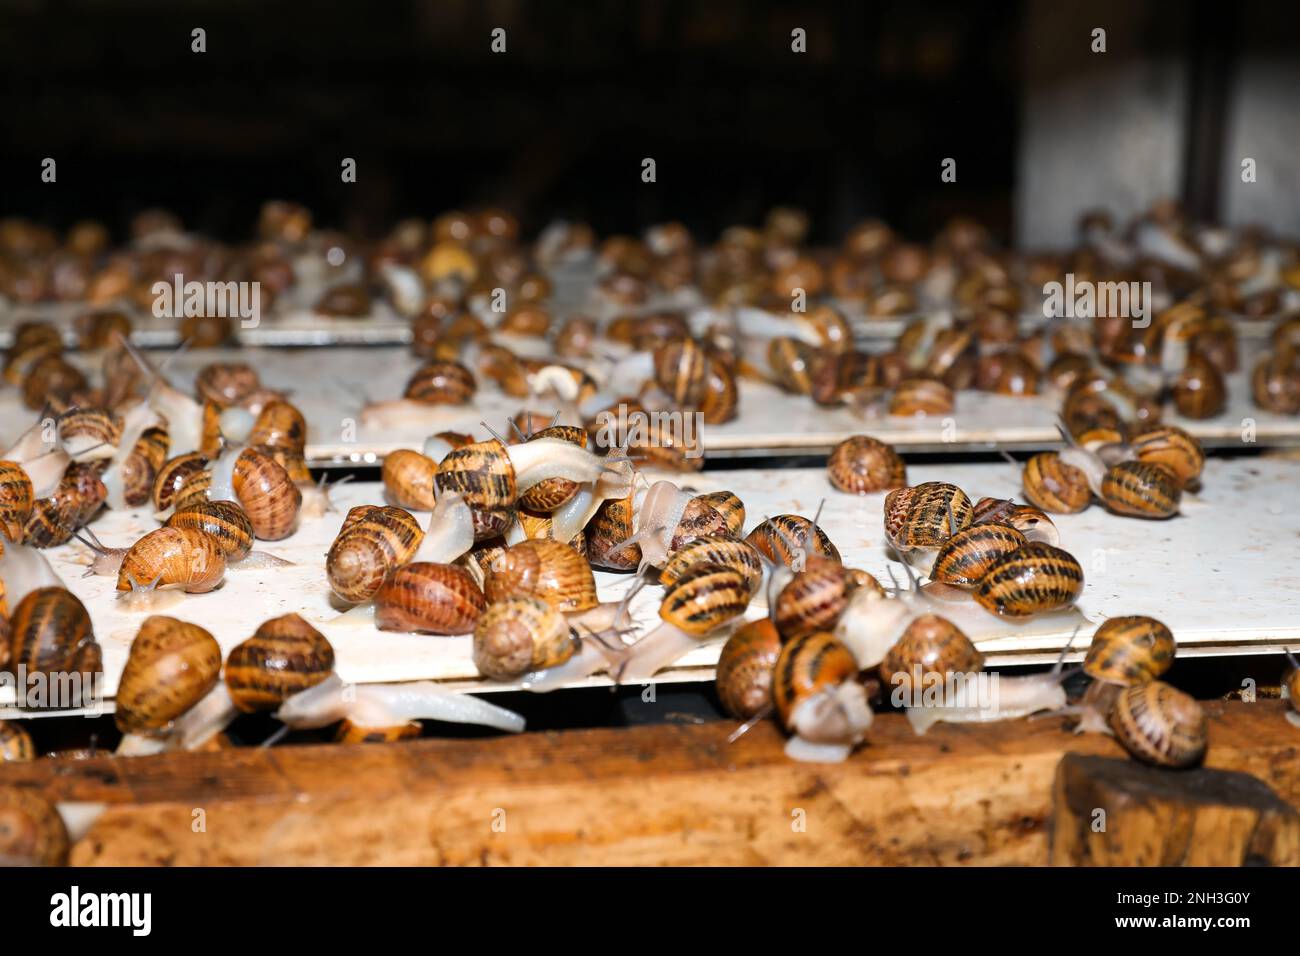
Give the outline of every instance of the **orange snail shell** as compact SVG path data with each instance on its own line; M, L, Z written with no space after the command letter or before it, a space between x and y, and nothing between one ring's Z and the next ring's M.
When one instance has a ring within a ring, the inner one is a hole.
M204 593L217 587L224 577L226 562L221 545L214 536L189 528L163 527L150 532L138 540L124 555L119 572L117 590L123 592L132 590L132 579L138 587L147 587L156 580L157 587L178 586L188 593Z
M386 456L382 468L382 479L387 497L394 505L411 510L432 511L436 504L435 480L438 467L436 462L420 453L409 449L399 449Z
M417 562L399 567L384 583L374 597L376 626L381 630L443 634L464 634L472 631L486 607L484 596L468 571L456 565Z
M753 529L745 540L770 560L789 566L794 558L793 549L806 547L807 552L840 561L840 554L825 532L818 525L814 534L808 534L814 525L810 520L798 515L778 515L764 521ZM810 537L805 547L805 536Z
M1173 473L1161 465L1142 461L1123 461L1109 468L1104 475L1101 487L1102 499L1109 509L1117 513L1141 518L1160 519L1168 518L1178 513L1182 490Z
M961 629L944 618L933 614L925 614L913 620L895 643L886 653L879 667L880 679L886 688L902 687L906 692L916 693L924 688L924 683L932 675L970 674L980 671L983 666L983 656ZM922 682L920 687L914 683L918 677Z
M797 705L825 688L833 687L858 677L858 665L852 654L832 635L826 632L818 632L794 638L782 646L773 673L772 698L782 725L789 730L794 710Z
M146 733L162 731L205 696L216 684L220 674L222 657L220 646L209 632L197 625L162 616L151 616L144 621L131 646L129 656L121 674L116 697L116 726L124 733Z
M772 704L773 673L782 647L776 628L767 617L743 625L731 636L721 650L716 669L716 690L725 711L737 719L748 720Z
M252 449L245 449L236 461L233 478L233 487L239 503L244 507L258 539L274 541L288 537L296 526L303 495L283 467L267 456Z
M594 577L589 561L566 544L543 538L524 541L509 547L492 564L485 576L483 588L486 600L491 604L522 596L540 598L564 613L583 611L595 607L598 602Z
M481 673L494 680L511 680L529 671L550 668L564 663L572 657L575 647L566 618L553 605L539 597L525 595L490 604L475 625L472 648L474 662Z
M1026 462L1022 476L1022 484L1026 498L1033 504L1047 512L1062 514L1078 513L1086 509L1091 501L1091 494L1085 473L1080 469L1061 461L1058 452L1043 452L1032 457Z
M1125 688L1116 699L1109 717L1109 723L1117 739L1136 760L1156 766L1175 768L1190 767L1200 762L1206 754L1208 731L1205 713L1194 698L1157 679Z
M1151 681L1163 675L1172 665L1176 651L1176 643L1172 632L1161 622L1151 617L1138 615L1109 618L1094 633L1083 664L1084 672L1098 681L1114 684L1127 685Z

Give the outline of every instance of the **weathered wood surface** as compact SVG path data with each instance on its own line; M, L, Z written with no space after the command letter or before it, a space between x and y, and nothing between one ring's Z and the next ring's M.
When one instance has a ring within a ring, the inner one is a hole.
M1065 752L1122 756L1109 737L1071 735L1057 719L976 726L939 726L917 738L900 715L883 715L872 729L869 743L840 766L789 762L776 729L764 724L730 745L731 722L580 731L473 741L420 740L386 745L295 746L70 763L45 761L0 766L0 785L36 786L52 800L104 802L109 806L71 853L74 864L356 864L755 865L1046 864L1054 775ZM1291 803L1300 802L1300 734L1284 720L1281 702L1211 703L1209 766L1255 774Z
M1244 773L1203 767L1175 773L1144 766L1133 761L1067 753L1056 773L1050 839L1052 865L1074 866L1183 866L1300 865L1300 814L1257 777Z

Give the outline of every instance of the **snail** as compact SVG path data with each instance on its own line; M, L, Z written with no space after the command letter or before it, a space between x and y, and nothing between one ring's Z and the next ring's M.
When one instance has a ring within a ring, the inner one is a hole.
M173 508L176 497L191 476L204 471L207 461L196 451L170 458L159 468L154 480L150 495L150 499L157 513L164 513Z
M21 533L22 541L36 547L53 547L67 542L98 510L104 502L106 491L95 465L90 463L73 463L68 466L58 485L49 497L36 500Z
M965 634L953 623L942 617L927 613L912 619L878 666L881 683L891 690L891 700L897 706L922 706L924 699L937 689L941 692L954 676L975 674L983 669L983 656Z
M553 605L537 596L527 595L507 598L490 604L475 626L472 646L473 660L480 673L489 678L503 681L512 680L532 671L544 670L563 664L573 657L575 648L568 621Z
M1029 542L1015 550L999 558L978 582L973 593L977 603L991 613L1010 618L1023 618L1063 609L1075 603L1083 590L1083 573L1078 561L1065 550L1040 542Z
M170 446L170 438L165 428L155 426L146 428L137 441L134 448L122 464L121 479L123 490L122 496L126 506L135 507L148 502L158 474L165 463Z
M955 400L953 390L943 383L928 379L908 379L899 384L889 402L888 412L891 416L904 417L921 417L951 413L955 407Z
M702 502L715 510L723 519L729 534L739 537L742 533L746 515L744 502L731 491L721 491L707 493L697 496Z
M746 624L735 631L723 646L716 667L716 690L724 710L733 717L745 722L767 712L772 708L772 692L774 669L782 647L780 638L770 618L763 618Z
M119 681L116 697L115 725L126 735L163 736L177 718L189 710L215 686L220 675L222 660L221 649L211 634L197 625L162 616L151 616L143 622L133 642Z
M931 581L966 589L975 588L991 567L1001 559L1028 543L1026 536L1008 524L981 522L967 527L955 533L939 548L929 574Z
M802 569L794 574L779 592L771 609L771 617L783 641L819 631L833 630L849 601L850 585L844 567L836 560L811 554L806 560Z
M327 679L333 671L335 656L332 646L322 634L299 616L292 613L264 621L251 637L232 648L225 661L224 678L227 692L234 708L245 713L275 709L291 697Z
M744 541L726 537L709 535L697 538L681 546L665 562L659 576L659 583L667 587L675 583L688 569L697 564L706 563L730 568L741 574L749 585L752 594L757 594L761 588L765 573L764 559L753 546Z
M708 564L697 564L690 568L666 590L659 611L662 623L634 643L628 650L617 672L618 681L634 683L645 680L689 651L700 642L716 636L744 613L750 598L749 586L737 571Z
M137 609L157 609L159 603L156 594L166 589L195 594L208 592L219 586L224 578L226 561L221 545L213 535L189 528L163 527L144 535L122 555L117 582L117 592Z
M62 413L55 421L57 440L74 461L97 461L112 457L120 441L122 427L109 410L95 407L74 407Z
M30 736L20 724L12 721L0 721L0 764L7 761L16 762L33 760L36 756L36 751Z
M1133 434L1129 442L1129 449L1138 461L1159 465L1169 470L1181 487L1185 489L1198 483L1205 461L1205 455L1200 443L1183 429L1170 425L1155 425Z
M599 606L595 582L591 567L585 556L568 546L550 539L541 538L528 540L509 546L491 562L484 576L483 589L485 599L491 604L517 597L536 597L549 604L575 624L580 622Z
M22 530L30 516L35 499L34 488L31 480L23 466L14 461L0 461L0 533L11 542L21 541Z
M292 534L296 527L303 498L302 493L282 466L269 457L253 449L230 446L211 464L208 500L238 501L246 513L257 538L272 541L281 540Z
M1122 461L1108 468L1102 479L1099 496L1110 510L1123 515L1152 519L1167 519L1178 513L1182 492L1182 488L1173 472L1161 465L1145 461Z
M426 455L407 449L400 449L389 453L385 458L382 468L382 478L386 496L393 505L411 510L432 511L436 503L435 478L438 464Z
M1157 767L1188 768L1201 762L1207 749L1208 729L1204 711L1194 698L1157 679L1126 687L1116 699L1109 717L1109 724L1116 738L1135 759Z
M840 554L825 532L815 522L798 515L778 515L766 519L752 530L745 540L767 559L797 571L801 568L806 557L813 554L840 561Z
M1191 419L1201 420L1214 417L1224 409L1227 399L1227 389L1221 372L1199 348L1192 348L1187 355L1186 363L1173 385L1172 392L1175 405L1180 414Z
M190 503L176 510L166 521L165 527L188 529L206 534L216 541L226 561L231 565L240 562L251 553L254 542L254 532L251 520L242 507L233 501L215 500Z
M486 603L481 590L468 571L456 565L416 561L398 568L385 580L373 597L375 625L382 630L444 634L462 634L471 632L485 609Z
M905 557L917 551L937 549L955 533L971 524L973 509L971 501L961 489L954 485L942 482L926 482L919 485L891 491L884 500L884 527L886 539L896 552Z
M466 365L456 361L433 360L423 365L410 376L401 399L368 403L362 410L362 423L368 427L383 428L395 428L428 420L432 409L445 405L464 405L471 401L477 389L474 375Z
M1151 681L1163 675L1173 663L1176 647L1174 636L1162 622L1148 616L1124 616L1107 619L1094 633L1083 664L1084 673L1093 679L1075 712L1080 716L1075 732L1110 732L1106 720L1121 688Z
M839 490L853 494L864 494L906 487L906 465L892 447L871 437L860 435L845 440L835 447L828 459L827 466L830 483Z
M858 666L852 654L829 633L817 632L795 638L783 645L773 671L772 697L781 725L792 734L784 749L791 759L814 762L840 762L864 737L874 718L864 688L858 679Z
M1065 460L1060 453L1048 451L1035 455L1026 462L1022 476L1022 486L1027 500L1047 512L1059 514L1073 514L1085 510L1091 501L1091 492L1086 472Z
M1040 541L1057 547L1060 543L1059 530L1043 510L1035 506L1019 504L1010 499L998 499L985 497L977 500L973 511L972 524L1002 524L1017 530L1029 541Z
M401 508L365 505L350 509L326 557L326 572L329 583L335 594L348 603L358 603L370 600L396 568L412 560L424 536L414 517Z
M30 674L66 675L74 673L82 674L82 685L89 685L89 694L84 687L75 694L76 699L60 701L59 706L77 707L90 703L96 693L98 677L102 672L102 651L95 638L90 617L80 599L63 587L45 586L28 591L12 610L9 622L9 671L17 674L22 667Z
M67 827L56 807L32 790L24 787L0 786L0 866L35 866L52 867L66 864L71 842Z
M726 522L722 515L691 492L682 489L672 482L664 480L655 483L637 495L634 508L635 528L634 533L613 547L620 551L636 543L641 553L639 572L651 567L662 567L673 552L691 541L704 536L728 533Z

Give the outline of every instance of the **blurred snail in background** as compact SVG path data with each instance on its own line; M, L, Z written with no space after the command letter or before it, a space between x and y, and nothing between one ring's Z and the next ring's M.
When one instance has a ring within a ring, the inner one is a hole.
M71 842L67 827L55 806L30 789L22 787L4 786L0 788L0 866L61 866L66 864Z
M853 494L864 494L906 487L906 466L892 447L867 436L860 436L849 438L835 447L828 459L827 466L829 482L839 490Z
M16 762L32 760L36 758L36 751L30 736L24 728L18 722L7 721L0 721L0 763L8 761Z
M858 679L859 669L853 656L829 633L817 632L795 638L782 646L773 673L772 697L780 723L791 735L785 749L787 756L800 761L819 762L841 762L864 737L874 720L865 689Z

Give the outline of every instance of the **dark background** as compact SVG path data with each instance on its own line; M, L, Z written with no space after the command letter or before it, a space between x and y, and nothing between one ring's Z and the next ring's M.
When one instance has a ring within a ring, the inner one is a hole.
M154 204L172 208L193 228L227 238L247 236L262 199L287 198L308 203L321 223L376 234L402 217L490 203L514 210L530 234L556 215L585 219L605 234L678 218L708 237L732 222L755 222L775 203L797 203L812 212L816 239L830 240L864 215L880 215L911 236L927 237L954 212L976 215L1004 238L1010 237L1024 46L1044 39L1025 35L1025 3L777 2L770 0L543 2L539 0L277 4L245 0L109 3L98 0L14 0L0 9L0 65L3 214L31 216L60 228L88 215L103 218L120 238L131 213ZM1209 86L1195 107L1213 111L1214 80L1236 54L1232 3L1173 4L1178 28L1163 29L1159 3L1148 18L1150 47L1173 47ZM939 161L964 146L960 183L939 188ZM491 54L488 34L497 25L508 30L508 53ZM808 31L808 54L790 52L790 30L798 25ZM642 184L639 161L649 155L658 163L658 183ZM40 160L58 160L57 185L39 183ZM340 159L357 159L358 183L340 183ZM191 28L207 29L207 53L191 53ZM1277 5L1288 13L1279 30L1296 29L1295 4Z

